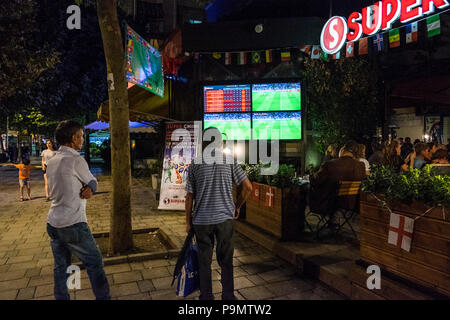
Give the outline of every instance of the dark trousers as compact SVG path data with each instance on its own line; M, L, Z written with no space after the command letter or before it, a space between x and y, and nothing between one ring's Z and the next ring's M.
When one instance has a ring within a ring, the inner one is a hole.
M233 241L234 229L234 224L233 220L228 220L222 223L210 225L194 225L193 227L198 246L200 283L200 300L213 300L211 272L211 267L214 244L214 238L216 238L216 254L218 263L221 268L222 300L235 300L234 291L233 262L234 245Z
M47 223L47 231L51 239L50 242L54 257L54 295L56 300L67 300L70 298L67 286L67 280L69 276L67 269L71 264L71 257L73 253L82 261L86 268L94 294L98 300L110 300L109 285L103 267L103 259L90 230L87 224L83 222L75 224L71 226L63 228L55 228Z

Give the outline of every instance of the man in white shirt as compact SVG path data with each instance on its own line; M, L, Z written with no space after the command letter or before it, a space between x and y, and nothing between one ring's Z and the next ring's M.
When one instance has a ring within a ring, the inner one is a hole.
M109 286L103 267L102 256L98 248L87 223L86 212L86 202L97 189L97 181L91 173L85 160L78 152L82 147L84 139L83 127L75 121L63 121L58 126L55 132L56 141L61 147L47 163L47 175L50 197L52 203L48 214L47 231L51 239L51 246L54 257L54 294L56 300L66 300L70 298L67 287L67 279L69 275L66 270L71 264L72 252L80 259L86 267L93 291L97 299L110 299Z

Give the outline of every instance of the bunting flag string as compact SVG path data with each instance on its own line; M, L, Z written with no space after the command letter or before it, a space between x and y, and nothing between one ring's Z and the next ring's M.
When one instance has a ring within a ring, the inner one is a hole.
M426 35L428 39L439 35L442 33L440 15L450 10L449 9L432 16L389 30L365 37L355 42L347 42L344 47L345 51L342 54L344 58L349 58L357 56L369 55L372 52L379 53L389 49L401 47L403 42L406 45L419 42L419 22L424 21L426 25L421 30L426 30ZM214 59L220 61L226 65L255 65L264 63L269 64L275 61L284 62L290 62L294 60L298 53L308 56L312 59L320 59L325 61L338 60L341 58L341 51L331 56L322 51L320 45L314 44L307 44L294 47L278 48L274 48L262 50L256 50L221 52L196 52L192 54L196 60L200 54L210 55ZM399 32L405 27L405 33ZM385 39L384 34L387 35ZM402 40L403 36L405 40Z

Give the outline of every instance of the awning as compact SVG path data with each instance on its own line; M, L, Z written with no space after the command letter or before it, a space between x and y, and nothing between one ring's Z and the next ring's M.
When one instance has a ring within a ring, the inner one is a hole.
M136 121L140 122L145 121L149 122L153 121L170 120L169 115L169 95L170 95L168 83L165 81L165 89L164 98L162 98L141 87L134 85L128 89L128 93L130 116L130 121ZM97 112L97 120L105 122L109 122L109 100L105 100L101 105Z
M153 124L144 122L135 122L129 121L129 124L130 132L139 132L150 133L154 133L156 132L153 126ZM100 121L96 121L89 124L84 127L85 129L94 130L108 130L109 128L109 123Z

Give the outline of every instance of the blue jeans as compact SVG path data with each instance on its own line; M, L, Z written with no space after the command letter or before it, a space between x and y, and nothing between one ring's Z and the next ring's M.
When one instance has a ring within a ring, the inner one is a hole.
M67 285L67 280L70 275L66 272L71 263L72 253L76 255L83 263L86 268L91 284L92 288L97 300L110 300L109 285L103 267L103 263L102 256L97 246L93 236L87 224L83 222L64 228L55 228L47 223L47 231L51 239L50 243L53 252L54 260L54 295L56 300L70 300Z

